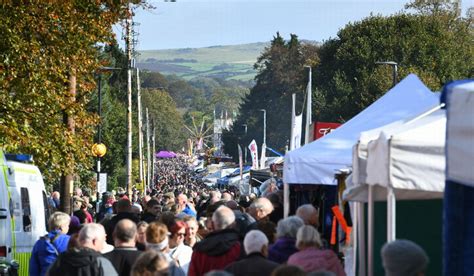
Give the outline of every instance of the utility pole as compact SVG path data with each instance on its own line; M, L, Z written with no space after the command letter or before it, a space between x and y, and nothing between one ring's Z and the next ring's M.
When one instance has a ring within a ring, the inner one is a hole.
M61 194L60 200L60 204L62 211L68 214L72 214L72 199L73 187L74 183L73 182L74 178L72 173L65 175L64 173L61 177L60 195ZM76 98L76 74L74 70L72 70L69 75L69 91L70 101L74 102ZM75 131L75 122L73 117L70 113L69 115L66 110L64 110L63 117L63 123L67 125L68 131L73 135ZM70 164L70 166L74 168L75 164Z
M150 188L151 188L150 179L151 168L150 161L150 134L149 117L148 108L146 108L146 134L147 152L147 187Z
M141 96L141 90L139 74L139 70L137 67L136 71L137 77L137 95L138 107L137 105L138 111L138 126L139 158L139 180L141 186L142 184L145 191L145 195L147 190L144 185L144 181L143 160L143 132L142 117Z
M131 32L132 24L132 14L130 9L129 12L129 16L126 21L126 41L127 63L127 97L128 101L127 114L127 181L126 186L127 194L131 199L132 177L132 49L133 45L132 40L132 30Z
M151 178L152 188L154 187L155 179L155 165L156 159L155 142L155 137L156 131L154 121L152 121L152 133L153 131L152 138L152 174Z

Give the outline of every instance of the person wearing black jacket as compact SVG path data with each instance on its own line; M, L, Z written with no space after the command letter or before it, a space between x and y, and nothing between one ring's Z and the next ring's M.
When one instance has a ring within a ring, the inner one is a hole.
M91 223L83 226L83 227L79 233L79 247L72 248L59 255L55 262L51 266L45 275L65 275L72 276L76 275L85 276L91 275L92 276L101 275L114 276L118 275L117 272L109 260L102 256L99 252L104 249L105 241L105 231L103 226L99 224Z
M246 234L244 241L244 248L247 255L241 260L232 263L227 266L225 270L231 273L235 276L262 276L271 275L272 273L279 265L278 263L271 261L267 259L268 255L268 240L264 233L259 230L252 230Z
M159 202L155 199L152 199L147 202L145 210L143 215L142 216L141 220L146 222L149 223L159 219L159 217L158 217L161 210L161 207Z
M107 259L109 259L114 267L119 273L119 275L127 276L130 275L131 269L137 258L141 255L142 251L138 251L136 247L137 228L136 224L132 221L128 219L123 219L118 222L116 226L113 234L114 242L114 250L104 255Z
M117 208L117 215L114 216L110 221L106 222L104 226L106 231L107 237L107 243L110 244L114 244L113 236L113 232L117 223L121 220L124 219L128 219L138 224L139 220L139 219L137 215L136 214L131 212L131 204L129 200L127 199L120 199L117 203L116 210Z

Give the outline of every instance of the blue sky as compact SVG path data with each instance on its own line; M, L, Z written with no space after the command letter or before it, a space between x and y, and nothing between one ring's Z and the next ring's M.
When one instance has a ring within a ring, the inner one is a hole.
M139 33L137 50L171 49L178 48L190 48L270 41L278 30L284 38L289 38L289 33L294 33L301 39L315 40L321 42L337 35L338 30L350 22L358 21L372 14L390 15L403 10L406 1L388 0L277 0L177 0L177 2L150 1L156 8L152 11L140 9L136 10L134 20L140 24L136 28ZM473 0L463 0L463 7L473 4ZM122 31L121 27L116 25L115 29L120 39Z

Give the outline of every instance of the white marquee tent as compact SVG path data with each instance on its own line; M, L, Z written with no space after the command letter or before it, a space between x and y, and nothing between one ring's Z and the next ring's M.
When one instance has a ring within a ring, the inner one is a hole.
M329 134L298 149L288 152L285 156L284 171L283 175L285 183L292 184L317 184L336 185L334 175L338 170L351 167L352 163L352 148L359 138L361 132L380 127L399 120L412 117L418 114L423 110L435 105L439 100L438 96L430 91L419 79L416 75L410 74L375 102L350 120Z
M446 118L444 110L437 110L418 118L404 122L400 121L378 129L380 135L376 139L372 135L371 140L363 139L371 134L362 133L359 143L354 146L353 160L354 168L352 178L352 183L348 183L348 187L343 195L346 200L366 202L368 198L367 189L368 185L374 186L374 201L383 201L387 199L387 187L393 187L397 199L423 199L442 198L444 187L444 174L445 160L444 153Z

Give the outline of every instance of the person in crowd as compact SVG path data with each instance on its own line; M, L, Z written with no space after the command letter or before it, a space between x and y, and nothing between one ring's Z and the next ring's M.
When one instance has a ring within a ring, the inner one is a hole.
M188 197L184 194L182 193L178 195L177 199L177 203L179 207L179 209L183 215L190 215L196 217L196 212L193 207L192 208L190 204L188 204Z
M169 248L169 234L168 229L166 225L160 222L155 221L149 224L146 230L146 250L154 250L162 253L168 256ZM168 260L172 260L169 257Z
M232 276L234 275L224 270L213 270L208 272L207 273L203 275L206 276Z
M133 221L134 223L138 223L139 221L138 216L135 214L131 212L131 204L129 200L127 199L120 199L117 203L116 207L117 213L117 215L115 216L109 221L104 225L107 235L107 242L108 244L112 244L114 243L113 238L113 232L117 223L121 220L124 219L129 219Z
M194 246L194 251L192 255L191 262L189 269L189 275L203 275L207 272L216 269L222 269L229 264L237 260L241 253L241 245L239 241L239 236L233 227L235 220L235 216L233 211L227 207L221 206L213 213L212 218L213 231L209 234L200 242Z
M106 237L105 229L101 224L91 223L83 226L79 233L79 247L70 249L58 256L58 257L48 270L47 275L66 275L71 276L102 275L113 276L118 275L117 272L109 260L102 256L100 253L104 248Z
M267 216L271 214L272 213L274 209L273 205L269 199L265 198L256 198L249 207L248 209L248 213L257 221L259 221L263 219L267 219Z
M67 250L67 246L69 242L70 236L66 235L69 229L70 220L70 216L65 213L59 212L55 212L50 217L48 223L51 230L48 234L40 238L33 247L29 265L29 275L45 275L47 270L56 259L59 254Z
M50 197L48 199L48 203L52 210L56 211L60 209L60 193L57 191L53 191L55 192L52 192Z
M199 226L199 225L195 217L191 216L186 216L182 218L184 219L183 220L187 225L186 230L186 234L185 238L184 243L192 248L193 248L196 243L202 240L202 237L198 234Z
M81 224L79 218L78 218L74 215L70 217L70 221L68 233L66 233L70 236L74 234L79 232L81 228Z
M306 272L320 271L322 270L334 272L338 276L346 276L342 265L336 254L331 249L322 249L322 244L319 232L313 227L308 225L304 225L298 230L297 235L296 246L299 250L299 251L290 256L287 263L290 265L295 265L301 267Z
M119 273L119 275L127 276L131 273L131 269L136 260L142 252L137 250L136 245L137 232L137 228L136 224L132 221L128 219L121 219L117 224L113 233L114 245L115 246L114 250L104 255L108 259L109 259L114 267Z
M282 197L283 199L282 191L277 191L270 193L266 196L270 201L272 204L274 209L269 216L269 220L276 224L277 224L279 220L283 218L283 202Z
M165 207L171 208L171 206L175 204L175 196L173 192L167 192L169 193L165 193L163 197L163 201L162 206Z
M319 214L318 209L317 209L311 204L304 204L299 207L296 211L296 216L300 217L303 221L304 221L305 225L309 225L313 226L317 229L319 225Z
M169 240L169 254L172 259L177 263L177 265L181 267L186 274L187 274L193 251L192 248L184 244L184 240L186 235L187 224L183 221L177 220L169 229L171 234Z
M232 200L233 200L233 199L232 195L228 192L223 192L222 195L222 200L224 200L226 202Z
M273 244L275 242L276 238L276 224L271 221L259 221L257 224L257 228L264 233L269 241L269 244Z
M285 265L281 265L274 270L271 275L272 276L307 276L307 273L299 267L297 266L292 265L288 265L284 264Z
M222 196L221 192L217 190L214 190L210 192L210 195L209 204L213 204L221 200Z
M86 223L91 223L93 222L93 218L90 212L89 211L92 207L92 206L89 202L89 198L88 196L84 196L82 197L83 201L81 205L81 209L84 213L86 217Z
M290 216L285 219L280 220L277 225L277 239L275 243L270 247L269 252L269 260L271 260L281 264L285 263L288 260L289 256L298 251L295 245L296 243L296 237L298 229L304 225L304 222L298 217L294 216Z
M88 221L86 213L84 211L83 207L84 199L83 201L82 197L74 196L73 199L73 207L72 205L73 211L73 215L79 219L81 225L82 225L89 222ZM82 194L82 189L81 192Z
M144 221L148 223L150 223L154 221L159 219L159 215L161 211L161 207L159 201L155 199L150 199L146 204L146 206L144 214L142 216L142 221Z
M149 224L148 223L144 221L140 221L137 225L137 240L136 245L137 249L141 251L145 251L146 249L146 231L148 227Z
M112 193L108 192L104 192L102 195L102 199L100 205L99 213L97 217L97 221L101 221L107 216L112 216L113 214L113 207L112 209L113 204L115 201L114 195Z
M386 244L382 247L381 251L382 263L385 271L385 275L390 276L424 276L429 262L429 259L424 249L412 241L408 240L399 239Z
M133 266L130 275L133 276L163 276L174 275L173 268L169 263L166 257L163 253L153 250L149 250L140 255Z
M79 237L79 233L75 233L71 235L67 246L67 250L69 250L73 248L77 248L76 249L80 247Z
M269 242L267 238L264 233L259 230L252 230L245 235L244 242L244 247L246 255L242 260L232 263L225 268L225 270L232 273L236 276L245 276L249 275L260 276L271 275L272 271L280 265L278 263L267 260L268 254L268 246Z
M81 197L83 196L83 193L81 188L80 187L76 187L74 191L74 196Z
M154 222L150 223L148 227L146 232L147 246L147 251L155 251L164 254L166 259L169 264L169 270L173 273L170 275L178 276L185 275L183 269L179 267L175 261L171 258L169 252L170 252L169 247L169 234L168 229L166 225L160 222Z

